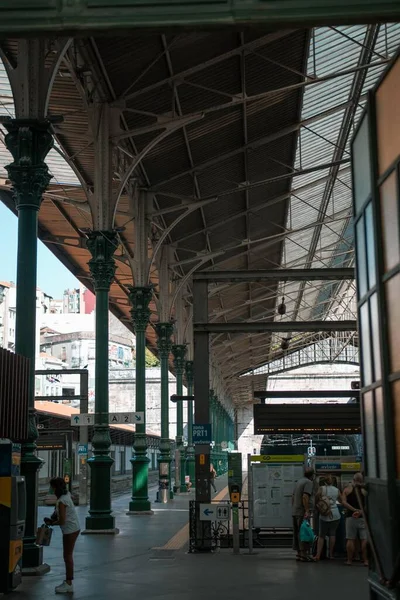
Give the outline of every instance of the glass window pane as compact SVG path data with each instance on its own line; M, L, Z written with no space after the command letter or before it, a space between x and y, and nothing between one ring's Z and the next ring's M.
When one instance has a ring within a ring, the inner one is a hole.
M362 375L363 386L369 386L372 382L371 355L370 326L369 325L369 317L368 302L365 302L360 311L360 332L362 355L362 367L361 371Z
M382 392L382 388L377 388L375 391L375 407L376 425L376 429L378 448L379 477L382 479L387 479L386 450L385 438L384 419L383 396Z
M385 180L380 189L381 214L382 218L382 236L384 256L385 272L393 268L400 262L399 241L399 222L397 194L397 173L394 172Z
M366 246L367 256L368 282L368 290L375 286L376 282L376 273L375 269L376 267L375 244L375 239L374 222L372 208L372 203L370 202L367 207L365 211L365 218L366 238L367 242Z
M387 281L385 285L387 310L387 327L389 342L389 346L391 373L400 371L400 274L397 274Z
M371 191L371 173L368 121L365 116L354 140L352 156L353 164L354 189L356 214L358 213Z
M377 295L375 292L370 299L370 321L372 344L373 373L373 381L377 381L381 379L381 359L380 330L378 308Z
M400 113L397 100L400 95L400 61L396 61L379 86L376 95L376 111L378 146L379 175L383 174L397 158L399 154L400 124Z
M367 291L367 264L365 244L364 217L361 217L356 226L357 250L356 256L357 268L357 281L358 297L361 298L364 296Z
M364 394L362 399L363 421L363 429L365 448L365 454L367 465L367 476L373 478L377 478L377 471L376 467L377 463L376 457L375 436L375 422L374 407L373 392L371 391Z
M392 389L393 399L394 418L395 432L395 446L396 450L397 472L397 478L400 479L400 380L398 380L393 383Z

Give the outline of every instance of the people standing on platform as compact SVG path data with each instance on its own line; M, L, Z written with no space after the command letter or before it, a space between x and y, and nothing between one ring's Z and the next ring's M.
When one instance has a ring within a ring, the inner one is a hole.
M315 560L320 561L326 537L329 537L329 558L333 560L334 554L334 549L336 541L336 534L340 521L340 514L337 502L342 503L341 493L337 487L333 485L332 477L329 475L321 483L315 498L315 506L319 513L319 530L317 548L317 552Z
M345 565L352 566L355 552L355 541L360 538L362 558L365 566L368 566L367 543L367 533L364 518L363 520L361 509L365 507L365 503L366 491L361 487L363 484L363 477L361 473L356 473L352 482L345 489L343 493L343 505L346 509L346 539L347 561ZM360 488L359 489L362 506L359 503L356 492L356 487Z
M311 518L311 500L313 493L313 480L315 476L314 469L307 467L304 472L304 476L297 481L293 494L292 499L293 536L293 548L296 552L296 560L303 562L309 562L314 560L307 554L307 550L304 543L300 539L300 531L303 520Z
M57 499L55 512L51 518L46 518L44 522L48 525L59 525L63 535L63 554L66 570L66 576L64 582L55 588L56 594L73 594L74 567L73 554L75 545L80 532L80 525L76 510L70 493L67 488L66 484L62 478L53 478L50 482L50 486L54 493Z
M215 479L217 475L216 471L212 463L210 463L210 484L214 491L215 494L217 491L215 484Z

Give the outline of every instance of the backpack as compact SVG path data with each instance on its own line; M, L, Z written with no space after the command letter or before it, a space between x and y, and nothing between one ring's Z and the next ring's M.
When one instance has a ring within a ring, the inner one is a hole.
M329 497L326 495L327 489L325 485L325 495L321 490L321 492L317 494L316 499L315 505L317 509L321 516L326 517L332 516L332 513L330 501Z

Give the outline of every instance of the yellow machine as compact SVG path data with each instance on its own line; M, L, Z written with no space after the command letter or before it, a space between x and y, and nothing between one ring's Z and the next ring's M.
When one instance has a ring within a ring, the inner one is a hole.
M26 500L25 479L20 476L20 469L21 449L19 444L13 444L10 440L0 439L0 529L1 533L0 540L0 593L7 593L16 588L21 582L21 571L23 547L23 539L25 527Z

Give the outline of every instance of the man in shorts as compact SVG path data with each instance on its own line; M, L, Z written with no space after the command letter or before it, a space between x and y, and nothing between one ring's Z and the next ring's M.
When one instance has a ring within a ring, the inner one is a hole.
M346 517L347 561L345 565L352 566L355 552L355 541L360 538L362 556L364 565L368 567L367 544L367 533L364 520L362 516L361 508L365 506L365 490L361 487L363 483L363 477L361 473L356 473L353 478L353 482L346 487L343 493L343 505L347 510ZM355 490L358 485L362 504L362 507L359 504Z
M300 541L300 528L304 519L311 517L310 504L310 500L313 493L313 488L314 470L311 468L305 468L304 476L297 481L293 494L292 501L293 535L293 549L296 550L296 560L304 562L308 562L309 560L304 544Z

